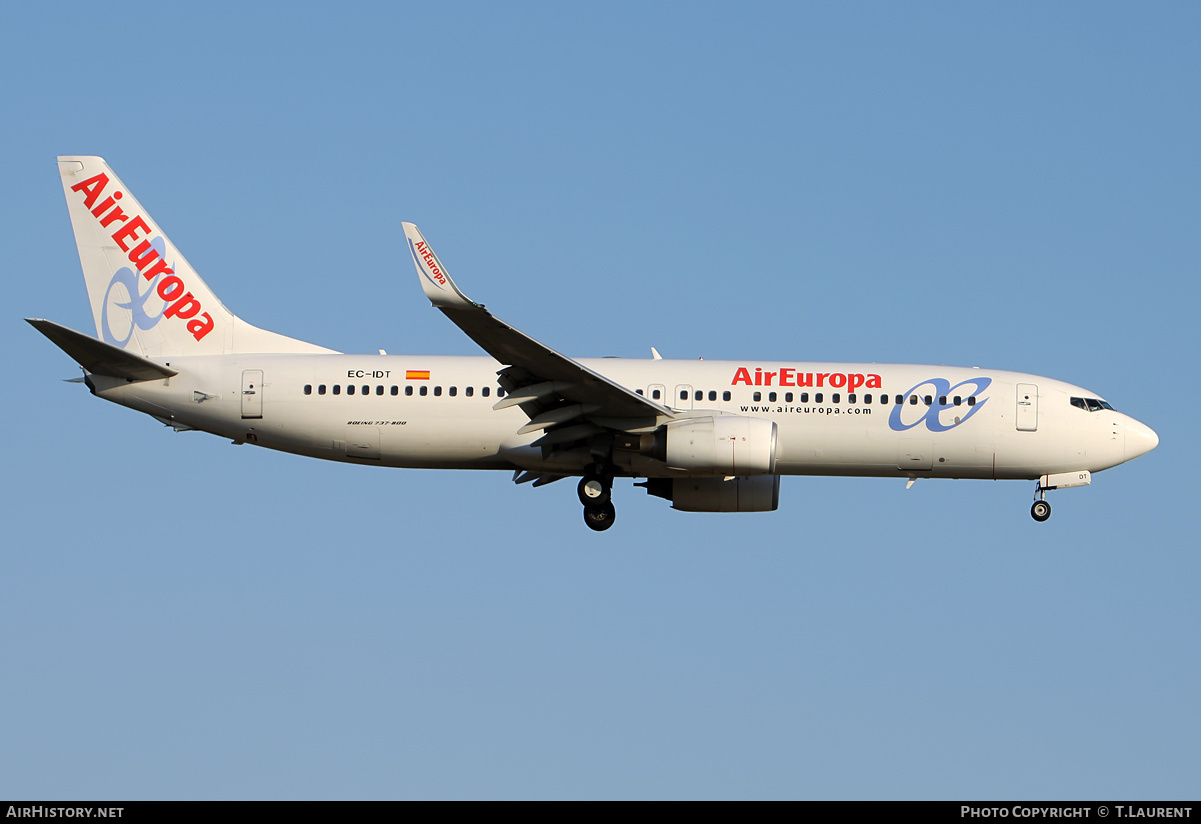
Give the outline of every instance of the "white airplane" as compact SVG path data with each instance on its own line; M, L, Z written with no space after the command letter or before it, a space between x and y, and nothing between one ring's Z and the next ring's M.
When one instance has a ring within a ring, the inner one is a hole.
M615 476L645 479L639 485L684 511L743 512L776 510L781 475L832 475L916 478L1036 479L1032 517L1043 522L1051 515L1046 490L1090 484L1091 475L1154 450L1159 438L1149 427L1115 410L1096 393L1050 378L1005 371L918 365L665 360L598 359L570 359L504 323L460 291L414 224L402 224L426 297L488 354L482 357L349 355L257 328L231 314L100 157L67 156L57 159L99 339L42 319L28 321L84 368L83 380L94 395L148 414L178 431L199 430L260 446L313 457L375 466L512 470L515 482L539 485L578 476L586 525L604 531L615 521L611 490Z

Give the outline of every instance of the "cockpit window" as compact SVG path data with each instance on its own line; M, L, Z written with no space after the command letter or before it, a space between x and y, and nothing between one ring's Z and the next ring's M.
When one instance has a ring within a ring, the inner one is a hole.
M1107 402L1099 399L1089 398L1071 397L1070 400L1072 406L1091 412L1101 411L1102 409L1113 410L1113 407Z

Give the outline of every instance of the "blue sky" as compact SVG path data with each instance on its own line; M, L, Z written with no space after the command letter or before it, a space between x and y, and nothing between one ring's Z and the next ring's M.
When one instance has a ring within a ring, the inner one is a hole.
M1197 798L1201 734L1195 365L1201 205L1201 14L1193 4L694 4L338 5L322 9L217 3L194 8L138 4L7 4L0 13L6 179L0 213L10 275L0 342L11 353L0 565L0 797L93 798L733 797L738 798ZM1160 433L1156 452L1095 477L1092 487L1052 493L1055 515L1042 526L1029 519L1030 484L786 478L775 514L690 516L619 481L617 526L600 536L583 527L572 484L515 488L506 475L335 466L169 429L66 383L75 365L19 319L35 315L94 332L53 158L59 154L102 154L227 305L251 323L347 352L476 354L475 346L421 296L398 222L414 220L467 293L550 346L578 356L677 357L942 363L1020 370L1085 385Z

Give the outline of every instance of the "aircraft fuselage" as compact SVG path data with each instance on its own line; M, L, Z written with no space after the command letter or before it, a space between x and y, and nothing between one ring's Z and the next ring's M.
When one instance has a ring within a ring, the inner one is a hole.
M1046 377L1005 371L918 365L604 359L579 359L582 365L664 404L682 415L746 415L775 421L778 431L776 474L1016 479L1080 470L1098 472L1142 454L1154 446L1154 433L1133 418L1111 409L1088 410L1073 406L1070 399L1096 396L1082 388ZM331 460L392 467L504 469L580 473L588 462L587 453L547 455L531 445L543 433L513 434L529 419L518 406L493 410L503 391L496 382L503 365L487 357L292 354L199 356L163 359L180 374L163 380L133 382L100 376L91 377L97 395L174 424L269 448ZM623 474L654 477L706 474L672 470L631 450L616 452L614 463Z

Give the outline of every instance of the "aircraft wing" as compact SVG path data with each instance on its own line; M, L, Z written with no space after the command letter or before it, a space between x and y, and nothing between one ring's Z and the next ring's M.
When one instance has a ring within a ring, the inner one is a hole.
M604 426L623 428L616 419L630 419L631 426L644 425L647 418L676 417L672 411L580 364L510 326L464 295L452 280L415 225L402 223L425 296L491 356L508 367L500 372L510 394L496 405L497 409L521 404L532 420L526 431L564 424L579 418L599 422Z

